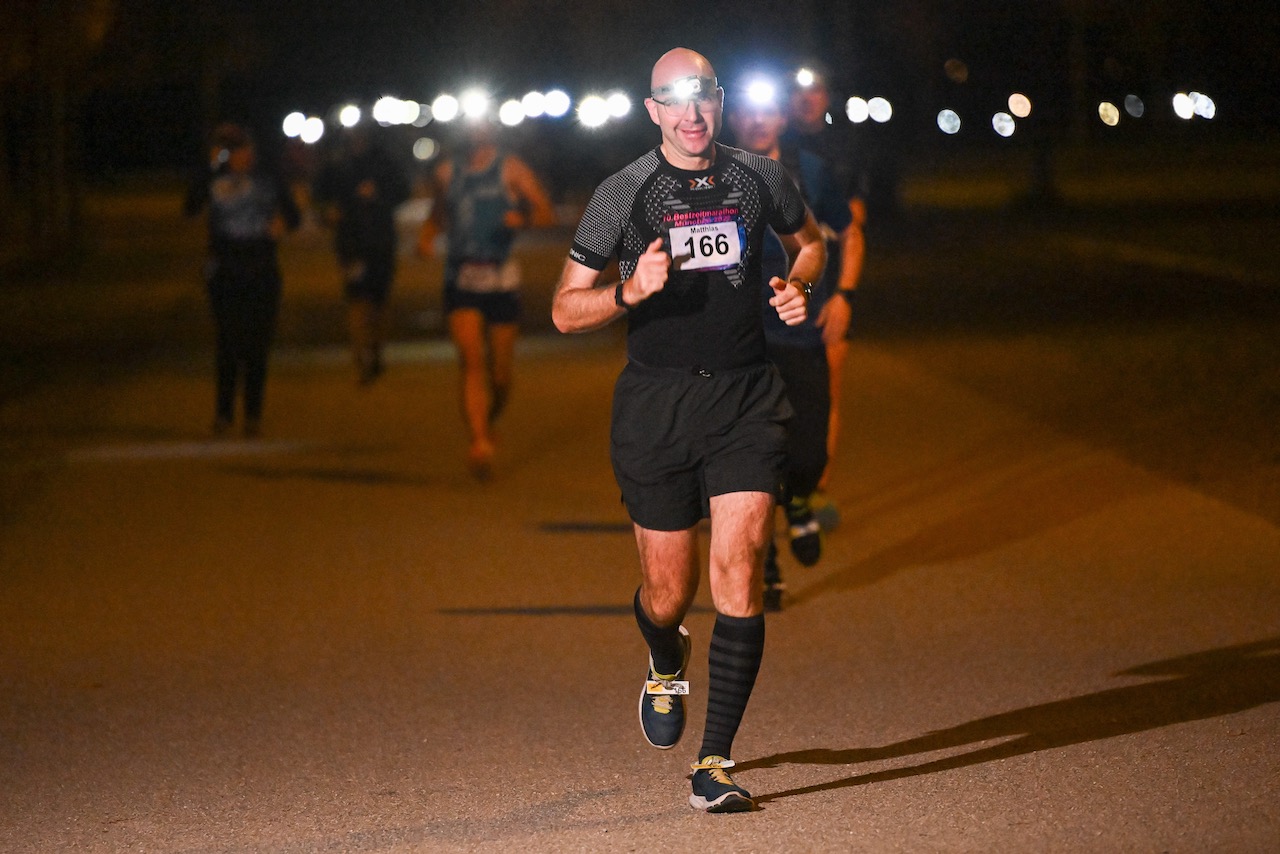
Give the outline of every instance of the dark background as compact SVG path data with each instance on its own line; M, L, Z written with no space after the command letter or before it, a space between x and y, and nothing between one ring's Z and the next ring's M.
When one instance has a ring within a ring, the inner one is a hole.
M876 164L889 205L899 164L918 166L958 151L990 152L997 166L1010 151L1048 165L1052 151L1093 146L1149 148L1271 138L1280 123L1273 59L1280 44L1274 9L1264 2L1217 4L1204 0L975 0L961 4L939 0L754 0L628 3L503 0L446 3L399 0L330 0L322 4L226 0L10 0L0 5L0 245L0 259L31 258L36 272L74 254L84 241L82 206L86 185L191 169L203 161L207 134L219 121L234 120L255 130L265 156L305 172L336 136L314 150L286 149L280 121L294 109L329 118L335 105L393 95L425 102L465 84L484 84L498 99L559 85L574 97L616 87L642 99L653 60L672 46L691 46L711 58L730 96L746 71L787 73L803 62L825 67L834 90L837 122L847 95L886 96L895 106L892 122L857 126L855 148ZM583 191L656 139L642 109L628 120L591 132L572 120L525 122L511 141L546 176L556 196ZM1011 140L996 136L989 120L1014 90L1030 95L1035 110ZM1175 91L1208 92L1218 103L1216 119L1175 119L1169 104ZM1130 93L1143 98L1147 115L1108 129L1097 118L1098 101L1121 102ZM940 133L934 118L943 107L958 110L965 124L954 138ZM407 160L410 129L396 129L397 148ZM966 75L947 74L948 62L963 62ZM448 128L425 130L448 145Z
M337 0L315 5L239 0L175 4L161 0L118 0L116 16L93 63L103 84L86 94L84 152L93 169L124 169L171 163L218 119L233 118L273 131L290 109L322 114L341 100L370 101L383 93L427 101L440 91L478 80L502 96L559 84L575 95L589 88L621 88L640 98L653 60L668 47L685 44L709 55L726 83L753 67L788 69L802 62L822 62L839 94L885 95L895 103L895 131L911 144L942 144L932 118L942 106L985 113L983 121L967 121L965 143L989 145L994 138L986 119L1014 88L1032 95L1039 121L1066 133L1103 133L1096 116L1096 100L1138 93L1149 105L1143 133L1154 134L1183 125L1170 118L1169 99L1178 90L1198 89L1214 95L1219 107L1214 133L1251 132L1275 126L1280 105L1274 93L1275 13L1264 3L1218 4L1193 0L1118 3L981 0L961 4L910 0L889 3L757 0L634 3L483 0L466 3L407 2L403 0ZM970 73L964 84L948 79L942 65L953 57L965 61Z

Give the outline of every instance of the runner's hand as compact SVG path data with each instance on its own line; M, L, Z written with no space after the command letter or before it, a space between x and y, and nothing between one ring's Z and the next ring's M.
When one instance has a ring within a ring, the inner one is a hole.
M849 329L852 313L850 305L843 295L837 292L828 299L821 310L815 322L817 326L821 328L824 344L829 345L837 343L844 339Z
M776 310L780 318L786 325L793 326L800 324L806 319L808 311L808 303L807 298L802 289L797 286L795 282L785 280L774 275L769 283L776 293L768 301Z
M671 262L670 256L662 250L662 238L656 238L639 258L633 275L623 286L623 296L628 305L636 305L664 288L667 281Z

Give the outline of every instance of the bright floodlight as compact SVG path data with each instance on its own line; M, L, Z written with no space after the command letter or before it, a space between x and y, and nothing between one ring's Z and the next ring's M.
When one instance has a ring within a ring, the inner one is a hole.
M775 104L777 92L775 85L769 80L757 79L748 84L746 93L748 101L755 106L770 106Z
M527 118L538 118L544 114L546 98L543 93L536 91L531 91L524 96L521 102L522 108Z
M431 108L432 115L437 121L444 122L449 122L453 120L458 116L460 109L460 104L457 98L449 94L442 94L435 99L432 103Z
M620 119L625 117L630 113L632 106L631 102L628 96L621 92L613 92L607 96L606 102L610 118Z
M1192 100L1188 94L1179 92L1173 97L1173 108L1176 115L1185 120L1190 120L1194 115L1194 105Z
M512 100L507 100L500 106L498 114L499 120L504 126L513 127L520 124L525 118L525 111L520 101Z
M304 121L300 136L301 140L305 143L311 144L319 141L325 132L323 120L317 117L309 117Z
M1099 117L1102 122L1108 126L1113 127L1118 126L1120 119L1120 112L1114 103L1104 101L1099 104L1098 111Z
M338 116L339 123L345 128L350 128L358 124L362 116L362 113L359 107L353 104L348 104L339 109Z
M873 97L867 103L870 118L878 123L884 123L889 121L892 116L892 105L888 100L882 97Z
M484 117L489 109L490 99L487 93L479 89L471 89L464 92L460 99L462 113L469 119L476 119Z
M374 104L372 110L372 117L382 126L398 123L401 107L399 99L389 96L385 96L378 99Z
M860 96L854 96L849 98L846 104L846 114L849 120L854 123L864 123L870 116L870 110L868 102Z
M992 119L992 126L996 133L1002 137L1009 137L1015 132L1015 122L1013 117L1009 114L1005 112L997 112Z
M1010 113L1017 118L1025 118L1029 116L1031 112L1031 104L1030 100L1026 95L1019 93L1014 93L1009 96L1008 103Z
M580 102L577 111L579 120L585 127L594 128L603 126L609 120L609 106L605 99L596 95L589 95Z
M290 138L295 138L301 135L306 116L302 112L295 111L288 114L282 122L282 129L284 134Z
M807 88L813 86L816 81L816 75L810 68L800 68L795 75L795 80L796 84L803 88Z
M556 89L546 93L544 105L546 115L555 118L559 118L565 115L571 107L571 101L566 92Z
M420 106L416 101L404 100L391 96L384 96L376 101L372 110L372 117L382 126L411 124L418 119L421 110Z
M937 123L939 128L946 134L953 135L959 131L961 126L961 120L957 113L949 109L945 109L940 111L937 117Z

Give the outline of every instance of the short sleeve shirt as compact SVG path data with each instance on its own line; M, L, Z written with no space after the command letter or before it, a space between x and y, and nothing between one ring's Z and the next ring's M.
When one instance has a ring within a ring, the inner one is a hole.
M776 160L717 144L715 162L708 170L690 171L673 167L656 147L604 181L593 194L579 224L569 256L580 263L601 271L616 255L623 280L633 275L638 260L652 241L660 237L672 263L665 288L644 301L628 314L628 358L650 367L725 369L761 363L766 359L759 293L762 239L767 226L782 234L796 233L805 222L806 208L795 184Z

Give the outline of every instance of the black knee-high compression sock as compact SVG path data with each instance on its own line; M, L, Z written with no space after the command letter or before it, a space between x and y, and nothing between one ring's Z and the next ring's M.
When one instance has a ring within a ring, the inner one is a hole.
M668 627L660 627L654 624L645 611L640 600L640 590L637 589L634 600L634 607L637 623L651 654L656 672L665 676L675 674L682 668L684 659L683 643L681 643L678 623Z
M718 614L710 641L708 703L705 729L699 759L715 754L730 759L733 740L740 724L753 688L762 658L765 634L765 620L763 614L742 619Z

